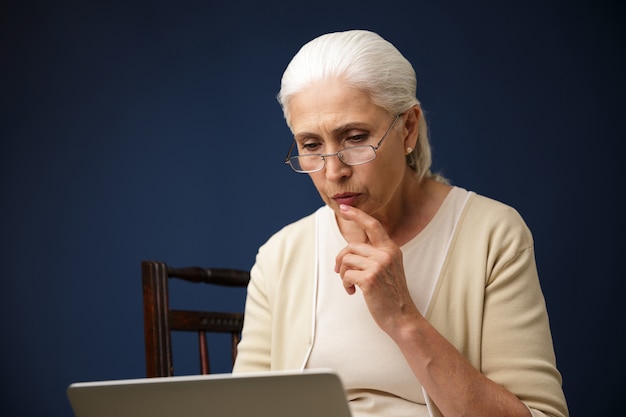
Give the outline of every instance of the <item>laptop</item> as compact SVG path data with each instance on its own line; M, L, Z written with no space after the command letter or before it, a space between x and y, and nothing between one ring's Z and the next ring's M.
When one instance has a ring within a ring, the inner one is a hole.
M337 374L330 369L314 369L301 371L284 371L238 374L220 374L133 379L73 383L66 389L75 417L347 417L351 416L342 383Z

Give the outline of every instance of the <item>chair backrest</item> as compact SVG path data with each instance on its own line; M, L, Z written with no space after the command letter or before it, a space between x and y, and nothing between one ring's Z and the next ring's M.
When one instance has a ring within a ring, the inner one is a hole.
M155 261L142 261L142 272L146 366L147 377L161 377L174 375L171 335L171 331L191 331L198 332L200 357L200 372L207 375L211 372L206 333L231 333L231 343L232 359L234 363L243 323L243 312L228 312L173 310L169 305L169 278L176 278L191 282L234 287L246 287L250 278L249 271L233 269L215 269L195 267L173 268L163 262Z

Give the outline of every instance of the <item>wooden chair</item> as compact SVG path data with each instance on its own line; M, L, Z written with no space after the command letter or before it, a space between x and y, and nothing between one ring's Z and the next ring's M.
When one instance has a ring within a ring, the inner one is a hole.
M196 267L172 268L163 262L153 261L142 261L143 304L144 308L144 328L147 377L174 376L171 336L171 331L198 331L200 358L200 372L207 375L211 372L206 333L231 333L231 347L233 364L243 324L243 313L176 310L169 309L168 279L175 278L195 283L203 283L234 287L246 287L250 279L249 271L230 269L211 269Z

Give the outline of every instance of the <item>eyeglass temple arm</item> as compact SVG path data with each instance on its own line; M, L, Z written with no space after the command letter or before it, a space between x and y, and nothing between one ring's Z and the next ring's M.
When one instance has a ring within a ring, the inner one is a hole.
M382 143L386 138L388 134L396 123L398 119L399 119L405 114L403 113L399 113L395 118L392 123L386 131L378 143L374 148L376 150L378 150L380 147Z
M295 140L294 140L291 145L287 154L285 157L284 161L285 163L289 163L290 156L296 142Z

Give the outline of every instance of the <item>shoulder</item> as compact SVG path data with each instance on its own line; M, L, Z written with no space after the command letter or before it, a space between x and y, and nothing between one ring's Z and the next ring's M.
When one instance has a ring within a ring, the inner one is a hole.
M534 263L534 244L532 235L524 220L517 210L508 205L493 199L473 193L472 192L459 219L450 250L450 255L458 265L477 265L478 260L484 270L482 274L487 281L491 281L495 277L497 272L509 268L526 268Z
M518 211L509 205L491 198L471 192L460 220L461 230L465 230L477 237L481 236L490 240L505 241L512 238L523 241L529 246L532 245L532 236L530 231L524 220Z
M273 235L259 248L254 265L251 269L251 284L259 288L271 301L283 296L288 298L294 294L304 294L310 289L308 283L314 283L313 271L315 271L316 243L316 214L313 213L285 226Z
M468 199L467 207L474 214L478 214L482 213L497 216L497 219L509 219L517 218L521 220L521 217L515 208L502 202L483 195L478 194L474 192L470 192Z

